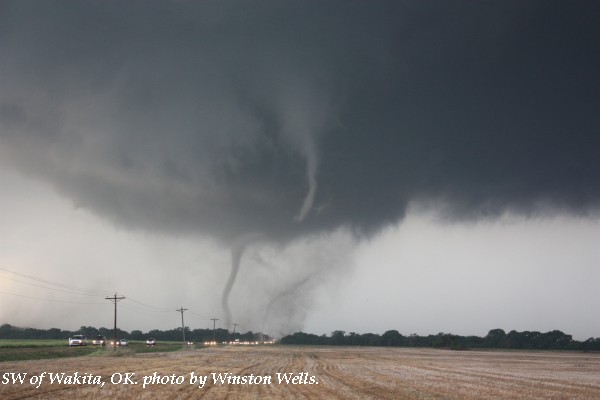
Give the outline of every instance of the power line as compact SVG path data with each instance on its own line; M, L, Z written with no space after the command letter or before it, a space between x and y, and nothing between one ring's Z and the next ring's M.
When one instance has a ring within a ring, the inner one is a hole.
M101 295L106 295L110 293L110 291L83 288L54 281L49 280L36 277L17 272L6 268L0 267L0 270L19 276L35 281L59 287L66 289L74 290L82 292L86 292L90 294Z
M191 310L189 310L191 314L195 315L195 316L200 318L204 320L209 320L209 318L207 316L203 315L201 315Z
M90 296L96 296L99 294L82 293L66 290L54 288L36 284L34 283L22 281L14 278L10 278L5 276L0 276L4 279L5 279L17 282L28 285L45 289L57 291L65 293L81 295Z
M125 302L121 303L121 305L123 308L133 312L150 316L159 317L164 316L166 315L164 311L157 311L138 308L132 305ZM127 298L125 301L129 300Z
M216 321L220 320L219 319L213 318L211 319L209 319L213 321L213 342L215 342L215 327Z
M155 309L161 311L170 312L172 311L172 307L160 307L144 303L140 301L134 299L130 297L128 297L127 300L134 302L138 304L146 307Z
M185 339L185 331L184 318L183 313L188 309L184 309L183 307L179 308L181 309L175 310L181 313L182 325L182 330L183 340L182 344L185 345L186 340Z
M95 305L104 304L106 303L86 302L73 301L65 300L61 300L42 298L24 295L13 293L8 292L0 291L0 294L3 294L15 296L31 299L45 301L54 302L69 303L80 304L91 305L89 304Z
M126 298L123 296L117 297L117 293L115 293L113 297L107 297L104 299L112 301L114 304L114 336L113 347L113 351L116 349L117 333L116 334L117 328L117 302L121 300Z
M162 307L142 302L133 298L124 296L118 297L116 293L111 296L109 291L92 289L88 289L36 277L11 270L6 268L0 267L1 271L28 279L42 284L33 283L0 274L1 278L44 289L56 291L70 294L90 296L106 295L105 299L113 301L115 305L115 342L116 340L116 319L117 315L116 302L126 299L142 307L137 307L133 304L121 304L124 308L134 312L157 316L161 313L165 313L172 312L173 307ZM15 296L42 301L79 304L103 304L101 303L76 301L72 300L60 300L44 298L0 291L0 294ZM202 315L188 309L183 310L188 311L194 316L203 320L211 320L206 315ZM213 319L213 339L214 341L216 328L215 324L218 319ZM45 285L57 286L51 287ZM185 326L182 330L185 331Z

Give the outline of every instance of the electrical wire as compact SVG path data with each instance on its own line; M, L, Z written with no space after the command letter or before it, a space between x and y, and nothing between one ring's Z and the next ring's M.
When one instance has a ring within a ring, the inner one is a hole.
M83 288L58 282L32 276L11 270L6 268L0 267L1 271L37 282L57 287L47 286L40 284L29 282L0 274L0 278L44 289L56 291L70 294L90 296L111 296L114 292L101 290ZM178 311L177 307L162 307L145 303L130 297L126 295L124 303L120 303L121 306L130 311L143 314L155 316L164 315L173 311ZM84 302L72 300L61 300L44 298L0 291L0 294L4 294L42 301L56 302L78 304L90 304L101 305L107 303L89 302ZM211 318L188 309L192 316L203 321L207 321ZM125 303L128 301L132 302L136 304Z
M74 301L68 300L62 300L52 299L42 298L30 296L19 294L1 291L0 290L0 294L10 295L15 296L31 299L38 300L54 302L69 303L80 304L84 304L88 305L92 304L99 305L103 305L107 303L85 302Z
M166 315L165 313L170 311L158 310L160 311L153 311L139 308L127 303L123 302L120 303L120 307L121 306L131 311L148 315L158 316L162 316Z
M46 289L51 290L57 291L65 293L96 297L98 296L97 294L83 293L72 291L55 288L45 286L19 280L14 278L10 278L5 276L0 275L0 279L1 278L17 282L28 285Z
M81 292L76 294L89 295L107 295L113 293L110 291L99 290L93 289L83 288L53 281L32 276L17 272L6 268L0 267L0 270L25 278L35 281L47 284L52 285L65 289ZM35 286L34 284L21 281L18 282L29 284ZM13 278L8 278L4 276L5 279L17 280ZM58 289L52 289L47 287L43 287L52 290L60 290Z
M188 310L191 314L201 319L206 320L210 320L210 318L206 316L202 315L199 314L191 310Z
M130 297L127 297L126 299L136 303L143 306L161 311L169 312L174 310L176 308L174 307L160 307L144 303L140 301L134 299Z

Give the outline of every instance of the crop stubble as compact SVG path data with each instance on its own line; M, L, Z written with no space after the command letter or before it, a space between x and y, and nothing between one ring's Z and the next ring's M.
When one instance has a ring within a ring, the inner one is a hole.
M0 372L27 372L29 377L44 372L88 373L102 376L106 383L103 388L92 385L51 385L46 381L37 389L29 385L0 385L0 399L135 399L253 399L276 398L301 399L470 399L493 398L520 399L541 398L600 399L600 353L496 351L455 351L423 349L331 347L272 346L254 347L228 346L166 353L139 354L121 357L101 357L87 356L65 359L10 362L0 363ZM200 375L229 372L235 375L272 375L272 385L227 385L215 384L209 379L203 388L188 384L190 371ZM319 385L307 385L277 384L276 372L285 373L307 372L317 378ZM182 375L187 378L183 385L154 385L142 388L141 377L155 372L161 375ZM138 385L111 385L110 376L116 372L135 372Z

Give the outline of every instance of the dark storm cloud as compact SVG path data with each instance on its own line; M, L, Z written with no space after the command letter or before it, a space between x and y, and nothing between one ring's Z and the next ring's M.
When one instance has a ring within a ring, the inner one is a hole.
M52 183L75 203L130 228L183 232L202 232L226 240L255 232L282 239L346 225L367 233L401 218L410 200L438 201L452 217L479 217L510 209L528 213L543 205L575 212L597 210L600 193L600 75L600 7L594 2L323 2L45 2L4 2L0 6L0 154L5 162Z

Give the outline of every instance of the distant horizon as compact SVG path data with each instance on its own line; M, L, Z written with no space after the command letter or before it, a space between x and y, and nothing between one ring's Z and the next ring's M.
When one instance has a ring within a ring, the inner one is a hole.
M339 330L333 330L332 332L320 334L316 333L300 331L291 333L284 336L291 336L297 333L301 333L318 336L325 336L330 337L336 331L342 332L346 335L352 334L363 335L373 334L382 336L385 332L396 331L406 338L415 335L421 337L425 337L443 335L454 335L462 337L474 337L483 338L492 331L499 329L504 331L507 334L514 331L519 333L528 332L538 332L542 334L558 331L569 336L573 336L568 332L558 329L552 329L548 331L533 331L527 330L521 331L513 330L506 330L502 328L493 328L489 330L486 335L463 335L452 332L441 332L425 334L417 334L415 333L405 334L397 329L391 328L380 333L376 332L359 332ZM58 327L45 328L27 327L13 325L5 322L6 323L0 323L0 327L4 325L9 325L13 328L21 330L30 329L36 329L46 331L53 329L58 329L63 332L68 332L75 333L80 332L80 329L74 330L58 328ZM162 329L156 328L145 331L138 329L127 330L117 327L117 329L128 334L134 331L139 331L143 334L147 334L151 331L156 330L164 332L181 330L181 326L168 329ZM267 332L253 331L241 331L235 333L244 334L250 333L257 334L265 334L274 337ZM212 328L191 328L186 325L186 331L203 330L212 331ZM99 330L104 329L111 331L115 328L111 327L106 327L84 326L87 328L91 328ZM596 339L600 340L600 336L596 337L591 337L584 339L579 339L573 338L573 341L584 342L589 339ZM224 330L224 328L217 327L216 330ZM229 335L234 333L228 330Z

